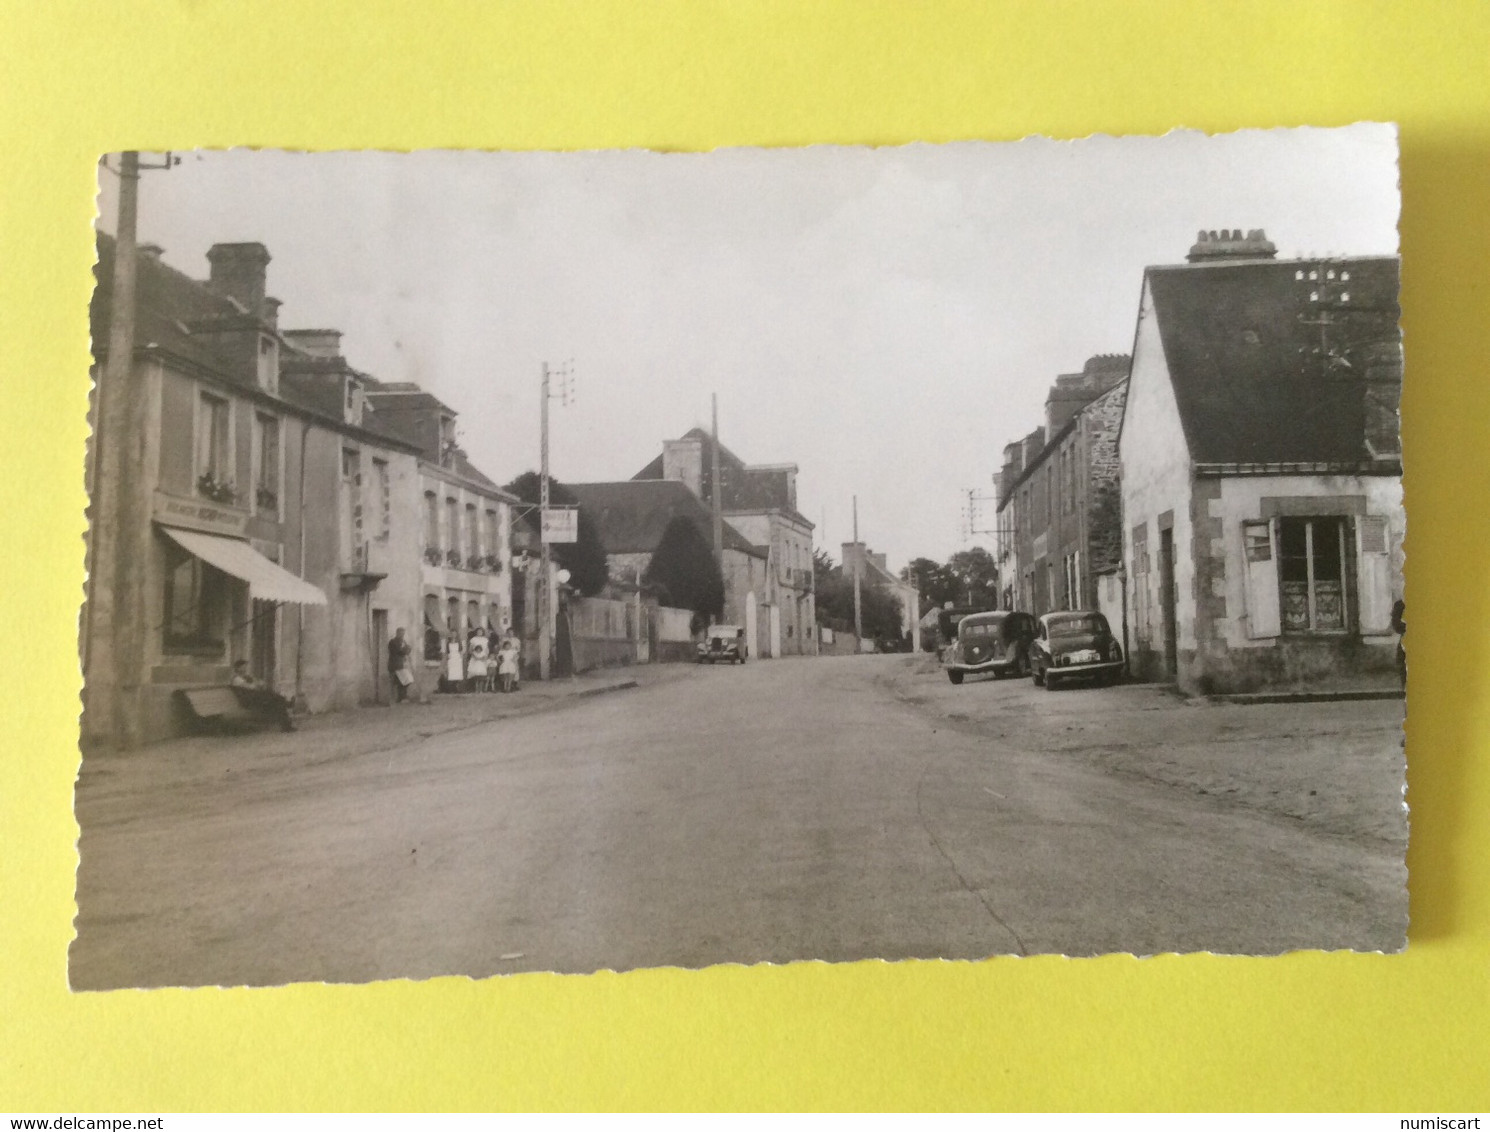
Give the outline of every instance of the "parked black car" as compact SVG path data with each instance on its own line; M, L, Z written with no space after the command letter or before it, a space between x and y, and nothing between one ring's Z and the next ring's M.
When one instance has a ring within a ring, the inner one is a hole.
M1095 611L1049 612L1039 618L1034 638L1030 646L1030 662L1034 684L1052 689L1057 680L1088 678L1102 684L1111 684L1118 679L1124 663L1121 645L1114 637L1105 616Z
M1035 620L1031 614L1012 611L968 613L957 623L956 640L942 653L942 662L951 684L961 684L967 675L990 674L996 677L1007 675L1023 676L1030 672L1029 646L1035 635Z
M961 619L973 613L986 611L971 607L953 607L936 611L936 627L933 634L929 634L932 640L932 646L940 657L944 656L947 650L957 641L957 627Z

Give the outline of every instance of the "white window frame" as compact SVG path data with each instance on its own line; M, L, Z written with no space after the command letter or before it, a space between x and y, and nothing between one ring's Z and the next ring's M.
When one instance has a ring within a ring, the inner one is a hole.
M253 432L251 456L251 471L252 493L249 499L251 512L255 514L269 514L258 505L258 491L262 475L262 455L263 427L266 420L273 422L277 432L275 480L276 503L271 517L277 522L283 521L284 510L285 464L285 432L283 419L275 414L255 409L252 425Z
M1352 630L1350 603L1351 582L1348 566L1351 560L1346 553L1349 537L1347 525L1354 527L1350 516L1324 514L1318 515L1281 516L1272 520L1274 535L1273 542L1279 591L1280 634L1295 636L1338 636L1348 633ZM1341 577L1341 627L1320 628L1318 624L1318 592L1315 562L1316 525L1320 522L1336 524ZM1304 523L1305 534L1306 588L1308 626L1303 629L1287 626L1285 612L1287 606L1283 586L1282 525L1284 521Z
M376 494L376 533L373 537L380 541L388 541L391 530L392 491L392 470L390 461L384 456L371 456L372 477Z
M196 485L204 474L212 472L215 479L220 469L225 480L236 484L236 415L232 398L216 391L199 386L197 392L193 444L193 491L199 491ZM210 416L209 401L224 406L227 426L225 432L223 468L219 469L206 467L207 454L204 448L206 418Z
M364 476L363 453L360 448L343 444L340 450L339 482L342 494L340 499L341 521L345 523L346 536L342 544L348 554L345 560L352 566L358 565L368 541L363 485ZM352 458L350 462L356 470L355 481L348 474L348 457Z

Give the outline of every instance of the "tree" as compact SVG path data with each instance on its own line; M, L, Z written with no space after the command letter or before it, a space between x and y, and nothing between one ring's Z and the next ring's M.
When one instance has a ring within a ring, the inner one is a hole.
M692 520L679 515L669 523L655 549L641 580L644 587L654 591L663 603L678 608L689 609L702 618L720 618L723 613L725 595L723 576L710 544Z
M924 557L917 557L903 570L903 578L915 585L925 606L943 607L947 602L959 602L962 595L961 579L948 566Z
M578 540L574 543L553 544L550 548L554 560L570 573L570 583L585 596L593 596L601 591L609 581L606 551L592 516L581 507L578 522ZM539 473L528 470L506 485L505 490L515 495L526 505L537 505L541 498L541 482ZM549 477L550 503L574 505L578 503L577 497L560 483ZM530 506L520 520L536 533L540 531L541 521L537 506Z
M952 601L981 609L994 607L998 596L999 571L992 554L980 546L974 546L968 550L955 552L948 560L947 569L956 578L959 588Z

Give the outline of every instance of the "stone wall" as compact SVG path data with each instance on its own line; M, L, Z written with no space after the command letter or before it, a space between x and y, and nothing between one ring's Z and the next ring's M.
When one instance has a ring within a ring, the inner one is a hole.
M1095 599L1096 577L1116 570L1121 563L1123 538L1121 484L1118 438L1126 402L1127 386L1126 381L1098 398L1083 411L1081 427L1086 468L1083 484L1086 492L1084 503L1086 513L1088 577Z

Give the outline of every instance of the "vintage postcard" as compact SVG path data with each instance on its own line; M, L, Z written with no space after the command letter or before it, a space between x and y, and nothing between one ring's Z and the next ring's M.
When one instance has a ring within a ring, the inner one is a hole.
M576 153L214 151L110 154L100 162L87 556L77 932L68 967L74 989L291 983L815 960L1403 949L1407 933L1403 721L1406 682L1396 128L1364 123L1346 128L870 148Z

